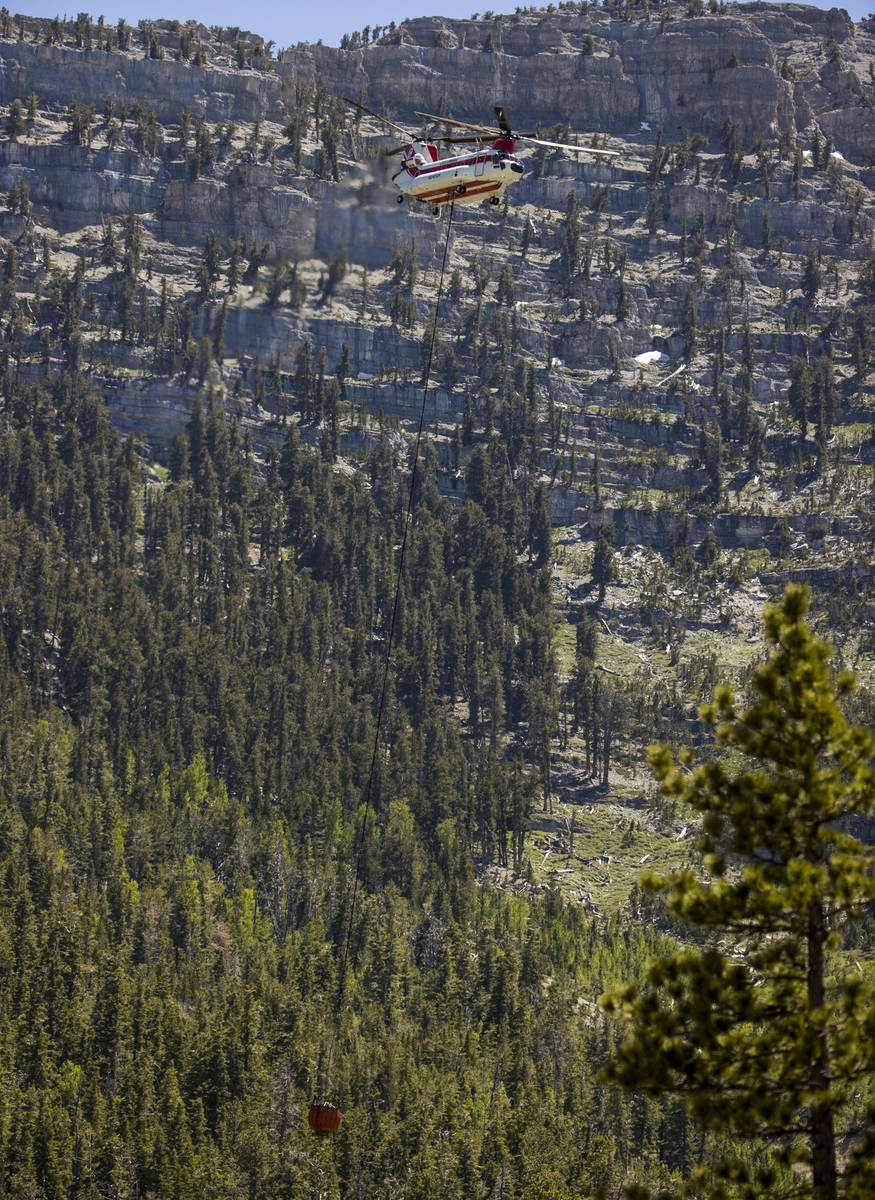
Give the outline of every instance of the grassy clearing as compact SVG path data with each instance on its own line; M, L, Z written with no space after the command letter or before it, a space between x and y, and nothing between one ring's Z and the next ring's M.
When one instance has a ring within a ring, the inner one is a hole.
M665 821L656 815L640 788L624 783L606 789L582 788L580 802L554 802L553 814L535 813L534 828L529 839L529 856L534 884L555 884L594 910L607 915L620 909L645 870L665 874L684 866L694 855L694 832L690 824ZM573 854L569 837L572 819L574 823Z
M763 607L779 599L785 582L763 583L762 576L799 566L802 558L813 567L824 565L836 554L826 538L813 546L802 539L785 560L777 560L766 547L721 549L711 567L643 545L616 550L617 577L608 587L603 605L593 610L598 626L596 664L630 692L630 701L642 689L660 695L659 706L672 705L672 735L656 734L681 744L697 738L694 711L724 681L743 692L753 668L767 653L762 624ZM643 765L650 736L645 727L630 726L614 746L609 787L601 787L584 775L584 746L573 736L562 754L556 747L553 814L536 811L526 849L534 884L560 887L571 899L604 916L621 910L644 871L667 873L697 861L695 827L688 814L672 811L661 798ZM557 568L554 575L558 609L556 648L563 676L568 679L574 666L576 610L583 604L593 605L597 593L591 588L592 530L557 529ZM868 640L846 612L816 603L813 616L826 625L821 634L839 643L844 665L851 665L870 688L874 674ZM573 851L569 840L574 819Z

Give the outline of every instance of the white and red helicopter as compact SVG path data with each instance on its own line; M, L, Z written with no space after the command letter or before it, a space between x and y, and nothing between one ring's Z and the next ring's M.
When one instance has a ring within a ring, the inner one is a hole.
M616 157L617 151L593 147L573 145L546 140L531 133L513 133L504 105L496 104L497 130L445 116L416 112L416 116L454 128L472 131L462 136L421 137L413 134L355 101L345 98L349 104L373 117L407 139L404 144L385 150L386 154L401 153L403 165L391 178L398 191L398 203L409 197L430 206L436 216L441 206L449 203L465 205L487 200L493 205L499 205L501 194L524 174L524 165L516 155L516 142L573 152ZM481 142L488 138L492 139L489 146L478 147L472 152L440 158L436 142Z

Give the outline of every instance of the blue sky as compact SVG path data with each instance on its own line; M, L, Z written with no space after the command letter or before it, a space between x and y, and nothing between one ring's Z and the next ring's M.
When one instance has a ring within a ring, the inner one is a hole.
M93 13L95 17L102 12L107 22L115 23L122 16L131 25L143 18L174 17L181 20L192 18L209 25L237 25L252 30L282 48L300 41L323 41L328 45L337 45L343 33L416 16L440 14L445 16L470 17L477 10L473 0L308 0L295 0L279 5L269 0L252 0L245 6L230 0L133 0L129 3L114 1ZM24 10L31 15L52 17L65 14L55 0L27 4ZM858 20L875 10L875 0L851 0L845 7L853 19ZM496 12L513 12L518 4L487 0ZM73 17L78 9L72 6L68 16ZM829 2L817 7L834 7ZM527 0L519 0L524 7Z

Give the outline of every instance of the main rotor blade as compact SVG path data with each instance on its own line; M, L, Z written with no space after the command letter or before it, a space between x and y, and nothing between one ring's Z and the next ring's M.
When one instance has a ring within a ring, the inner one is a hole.
M496 113L499 119L499 128L502 134L517 140L578 153L587 153L611 157L618 156L618 151L555 142L540 138L527 133L515 133L511 131L504 106L496 105ZM490 136L495 136L495 130L481 125L477 125L446 116L442 116L416 111L415 116L474 131Z
M399 134L413 141L413 136L408 130L365 106L359 102L343 95L342 99L348 104L374 118Z
M579 153L587 153L605 156L618 156L620 152L615 150L604 149L581 145L574 145L556 142L520 134L513 134L514 139L538 145Z
M474 124L458 120L451 117L441 116L415 111L415 115L426 119L453 126L479 132L486 135L495 136L495 130L482 125Z

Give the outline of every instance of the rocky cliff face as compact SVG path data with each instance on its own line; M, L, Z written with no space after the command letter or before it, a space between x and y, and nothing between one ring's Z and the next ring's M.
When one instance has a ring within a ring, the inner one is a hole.
M728 544L766 538L782 518L804 527L809 514L833 509L846 549L868 504L872 403L869 258L872 254L875 24L796 4L748 4L687 16L687 8L566 9L473 21L416 19L355 50L299 45L273 58L254 35L160 21L122 35L27 18L0 39L0 100L7 114L0 143L1 237L15 250L17 301L3 316L6 340L36 380L61 367L62 349L43 349L56 288L77 269L83 273L83 354L118 421L166 454L198 387L241 410L261 446L283 437L283 421L304 410L304 431L319 439L322 417L301 394L303 347L330 377L348 350L340 417L341 444L358 454L376 431L413 418L446 227L420 208L396 205L378 149L386 140L378 123L344 114L334 98L346 93L405 122L414 107L488 121L495 101L506 102L518 126L562 127L564 137L606 136L619 160L533 155L503 211L463 209L453 215L449 267L459 275L442 304L430 420L454 495L463 489L450 450L454 426L464 424L466 447L496 430L508 439L510 472L552 485L555 518L577 522L606 506L617 513L615 539L669 544L679 527L697 542L709 531ZM532 365L535 411L519 422L520 362ZM803 421L787 390L794 358L807 370ZM31 98L32 114L15 122L10 105ZM138 228L142 247L132 268L128 243Z
M842 9L826 13L806 6L750 4L711 16L619 21L602 10L591 12L526 13L484 21L415 20L402 25L392 36L353 51L304 45L281 52L280 61L262 60L263 69L234 68L231 48L202 27L187 27L207 50L203 65L171 58L179 33L165 22L157 26L163 59L144 57L147 34L132 34L141 43L127 52L44 43L45 23L29 22L25 39L0 42L0 104L36 93L42 108L62 113L73 100L118 113L143 105L169 132L186 112L211 124L264 122L282 127L294 111L295 84L302 80L334 94L355 94L382 111L408 117L412 105L483 121L498 97L509 104L517 124L544 127L556 123L580 132L600 131L647 153L641 126L662 127L666 139L698 133L718 143L730 121L736 123L744 145L807 133L815 121L845 159L867 168L875 148L875 121L868 70L875 41L867 26L854 27ZM333 231L317 232L318 219L301 188L282 170L228 171L215 187L207 179L186 187L186 163L133 159L128 152L72 153L36 138L4 146L4 165L26 170L35 202L49 205L67 227L129 208L156 214L170 237L182 240L208 226L282 242L284 230L296 227L287 248L299 254L333 238ZM366 229L354 230L348 208L337 232L358 245L369 240ZM252 205L220 193L224 190L258 197Z
M92 104L101 111L108 96L117 109L137 103L147 106L163 125L173 125L185 108L211 122L231 120L253 122L257 117L281 122L286 115L282 79L272 70L231 70L229 57L216 52L205 67L167 57L156 59L143 56L143 50L125 52L80 48L28 40L4 41L0 69L0 98L6 103L35 91L45 106L66 107L73 99ZM201 29L200 36L209 41L209 31ZM165 39L172 43L172 37L166 32Z
M735 5L717 15L623 20L609 17L607 9L587 12L522 13L486 21L417 20L404 23L393 45L378 44L352 51L303 46L284 52L279 69L284 78L320 79L333 91L362 92L368 104L404 114L415 95L418 107L481 119L499 98L512 106L516 119L526 125L560 123L582 130L600 130L621 138L638 131L641 122L662 125L669 136L694 131L718 138L727 118L737 121L746 142L775 137L779 131L803 132L814 119L841 125L833 114L852 108L868 109L865 76L873 48L869 29L852 25L844 10L823 11L802 5ZM866 162L873 146L850 119L842 152ZM818 54L820 42L836 43L844 68Z

